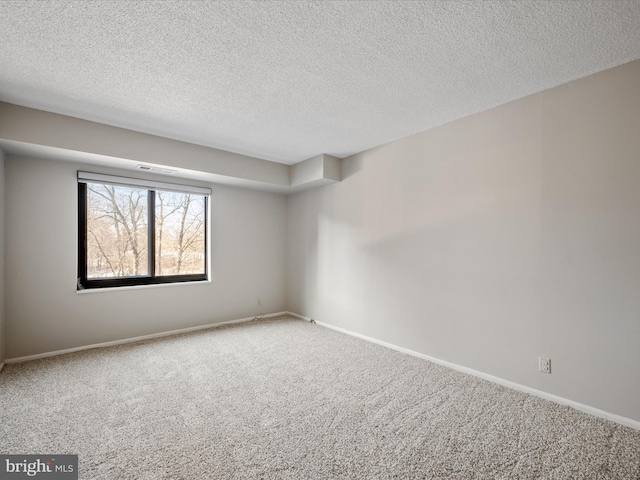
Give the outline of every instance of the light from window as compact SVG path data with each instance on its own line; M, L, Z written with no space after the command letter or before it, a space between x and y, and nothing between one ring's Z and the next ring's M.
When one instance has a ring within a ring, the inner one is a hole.
M148 276L148 202L149 192L145 189L91 183L86 186L87 206L86 216L87 242L87 279L118 277Z
M162 276L188 274L205 274L205 217L206 213L204 196L172 192L166 192L156 191L156 197L155 228L156 226L155 255L155 265L156 275Z
M161 185L151 187L101 182L91 179L81 179L79 173L79 236L78 289L207 280L207 206L208 194L188 191L163 190ZM97 174L85 174L93 177L102 178ZM130 183L136 183L135 179L125 179Z

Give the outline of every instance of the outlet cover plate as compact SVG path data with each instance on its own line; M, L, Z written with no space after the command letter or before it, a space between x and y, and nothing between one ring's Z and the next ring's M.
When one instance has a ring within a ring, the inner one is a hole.
M543 373L551 374L551 359L542 357L539 357L539 371Z

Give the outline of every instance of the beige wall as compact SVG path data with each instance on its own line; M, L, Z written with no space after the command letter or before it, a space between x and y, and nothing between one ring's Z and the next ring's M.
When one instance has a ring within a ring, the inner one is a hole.
M640 136L640 61L582 79L351 157L343 163L343 182L290 196L288 223L288 309L315 319L619 415L640 421ZM545 375L536 370L539 355L552 358L553 374Z
M4 218L5 204L5 173L4 169L5 165L5 161L4 152L0 148L0 364L5 360L5 335L4 331L5 319L5 288L4 265L4 252L5 230Z
M285 291L286 197L279 194L215 185L211 201L212 282L208 283L93 292L78 294L75 287L77 256L77 170L114 173L113 171L81 164L12 156L6 158L6 269L6 357L12 358L183 328L237 319L285 310ZM262 299L262 306L257 306L257 298Z

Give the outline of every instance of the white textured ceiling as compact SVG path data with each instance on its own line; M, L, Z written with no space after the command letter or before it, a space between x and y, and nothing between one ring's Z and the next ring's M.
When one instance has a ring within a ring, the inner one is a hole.
M324 153L343 157L626 62L640 58L640 0L578 1L265 1L56 1L0 0L0 100L290 164Z

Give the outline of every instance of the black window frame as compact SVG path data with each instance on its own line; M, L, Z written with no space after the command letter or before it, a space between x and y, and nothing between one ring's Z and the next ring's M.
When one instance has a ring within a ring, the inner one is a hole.
M87 183L78 181L78 257L77 290L150 285L172 284L190 282L200 282L209 280L209 217L208 212L210 195L198 193L204 197L204 208L205 212L204 219L204 254L204 274L170 275L157 276L155 272L155 203L156 191L171 191L171 189L155 188L148 186L139 187L147 190L147 216L148 242L147 249L148 269L149 275L125 277L87 278ZM116 182L107 182L93 181L89 183L121 185ZM121 186L132 186L124 183Z

